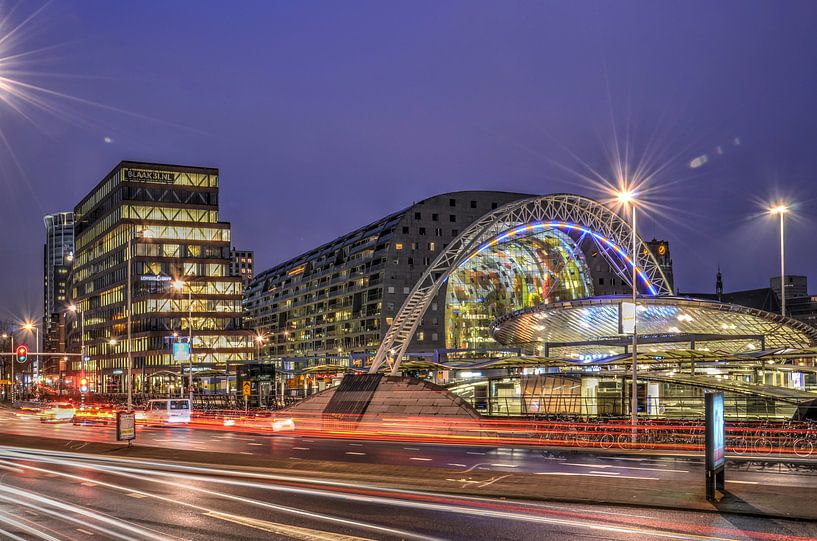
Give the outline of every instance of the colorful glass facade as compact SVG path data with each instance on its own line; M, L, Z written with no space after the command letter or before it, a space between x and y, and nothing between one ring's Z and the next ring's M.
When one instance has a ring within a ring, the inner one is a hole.
M538 229L528 235L500 236L472 254L449 278L446 299L446 347L450 349L478 349L497 345L490 333L490 325L496 318L519 309L561 301L593 296L593 286L584 254L571 237L554 227Z

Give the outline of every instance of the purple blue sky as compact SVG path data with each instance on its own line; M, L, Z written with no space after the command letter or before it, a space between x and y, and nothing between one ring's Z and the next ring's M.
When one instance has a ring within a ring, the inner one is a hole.
M782 195L800 203L788 226L788 271L817 280L814 231L817 191L817 32L817 2L497 2L493 1L327 2L220 1L130 2L80 1L2 3L0 58L26 54L0 63L0 76L48 89L31 92L45 109L14 99L0 103L0 127L8 145L0 149L0 254L0 318L40 314L43 214L70 209L122 158L220 167L222 219L232 222L235 245L255 250L260 270L425 197L452 190L493 189L545 194L566 191L603 196L579 176L583 162L611 177L609 151L615 136L660 171L651 184L658 210L641 218L641 234L670 240L679 289L712 291L718 263L724 272L727 290L763 287L778 270L776 224L760 214L764 202ZM8 31L43 6L16 34ZM706 164L690 166L706 154Z

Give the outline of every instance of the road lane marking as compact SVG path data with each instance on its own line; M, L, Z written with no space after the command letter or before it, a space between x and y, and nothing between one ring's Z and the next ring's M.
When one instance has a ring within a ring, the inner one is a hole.
M248 443L248 445L253 446L260 446L264 445L260 443L255 443L252 442Z
M746 484L756 485L760 483L758 482L751 481L731 480L726 480L727 483L731 483Z
M483 452L467 452L467 454L472 455L484 455L487 453Z
M501 476L494 478L493 478L487 482L484 483L479 485L478 487L481 488L488 486L500 480L510 476L510 474L505 475Z
M148 495L143 493L131 492L132 493L127 493L126 496L127 496L138 499L148 497Z
M403 447L404 450L410 450L415 451L420 450L419 448L409 447Z
M575 476L586 476L595 477L610 478L609 475L587 473L567 472L536 472L535 475L552 475ZM627 476L622 476L615 477L618 479L625 479L648 480L661 480L656 477Z
M690 472L687 470L653 468L630 466L622 466L598 464L565 463L563 463L564 465L573 466L595 468L604 469L609 468L624 469L641 470L661 472L667 472L688 473Z
M421 461L430 461L433 459L428 458L416 457L410 457L410 460Z
M296 450L310 450L310 448L302 447L294 447L291 449Z
M347 445L352 446L362 447L363 445L364 444L354 443L350 443Z
M245 451L241 451L240 454L248 455L252 455L253 453Z
M490 464L491 466L496 467L501 467L514 468L518 467L518 465L510 464L492 463L494 464Z
M453 463L448 463L449 466L462 467L466 467L466 465L465 464Z
M346 455L352 455L361 456L367 454L363 452L345 452Z
M85 530L81 528L76 528L76 532L77 531L88 536L93 536L94 534L94 533L87 530Z
M88 487L93 487L97 486L97 484L92 482L82 482L81 485Z
M592 471L592 469L589 473L599 474L606 475L614 476L618 476L621 474L618 472L612 472L596 471Z
M267 532L273 534L295 539L306 541L313 541L317 539L332 541L369 541L371 538L366 538L342 534L321 530L314 529L267 521L259 519L234 515L213 511L208 511L203 515L214 518Z

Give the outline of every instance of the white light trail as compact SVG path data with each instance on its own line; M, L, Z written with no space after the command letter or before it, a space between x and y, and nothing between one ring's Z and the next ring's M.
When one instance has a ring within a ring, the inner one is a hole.
M647 535L653 538L690 540L695 539L726 539L721 537L695 535L629 526L620 526L595 520L567 519L527 514L522 512L487 509L483 507L467 507L463 505L410 500L367 494L340 493L326 490L274 485L255 482L219 478L208 475L196 475L131 467L124 467L107 464L99 465L82 461L64 460L38 456L36 460L59 463L67 466L87 468L127 478L144 481L146 476L153 477L152 482L179 488L179 481L202 482L337 499L355 502L451 513L483 517L487 516L507 520L552 525L582 529L630 534ZM184 489L215 497L319 520L326 520L360 528L375 529L392 534L417 539L434 539L427 537L342 518L317 515L306 510L294 509L263 501L207 489L187 484ZM159 495L137 490L133 492L145 494L149 497L167 501L201 510L206 508ZM415 491L394 491L380 487L368 487L378 490L418 494L440 498L439 494ZM97 481L99 485L129 491L134 489ZM80 476L59 472L62 476L86 480ZM21 465L42 472L42 468ZM205 471L214 472L206 468L196 468ZM323 483L318 480L311 480L312 483ZM237 475L232 471L227 471L231 475ZM258 476L251 474L243 474L249 476Z
M283 513L344 526L379 532L407 539L415 539L425 541L437 541L437 538L415 534L410 532L369 523L322 514L317 514L305 510L284 506L187 485L184 489L247 504L278 511ZM152 482L179 488L179 479L201 481L203 477L190 475L151 471L143 468L124 468L113 466L105 466L41 456L26 456L26 451L10 453L14 458L95 470L140 481L146 481L145 475L164 475L178 479L172 481L153 479ZM206 515L222 513L217 510L145 491L88 478L55 470L51 470L20 463L20 467L43 473L54 473L62 477L73 479L83 482L92 482L101 486L164 501L169 503L194 509ZM268 485L221 480L228 484L257 488L272 487ZM247 522L256 521L251 517L240 517ZM314 530L315 534L323 535L332 533ZM217 482L216 478L206 479L211 482ZM324 495L319 491L313 491L317 495ZM327 495L334 494L328 491Z

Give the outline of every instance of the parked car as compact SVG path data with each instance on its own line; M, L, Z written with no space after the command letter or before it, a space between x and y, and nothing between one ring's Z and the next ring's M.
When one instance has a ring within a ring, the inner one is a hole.
M188 424L191 420L191 413L192 405L190 399L159 399L157 400L150 400L147 404L144 411L137 413L137 419L147 424L155 424L159 425L170 424Z

